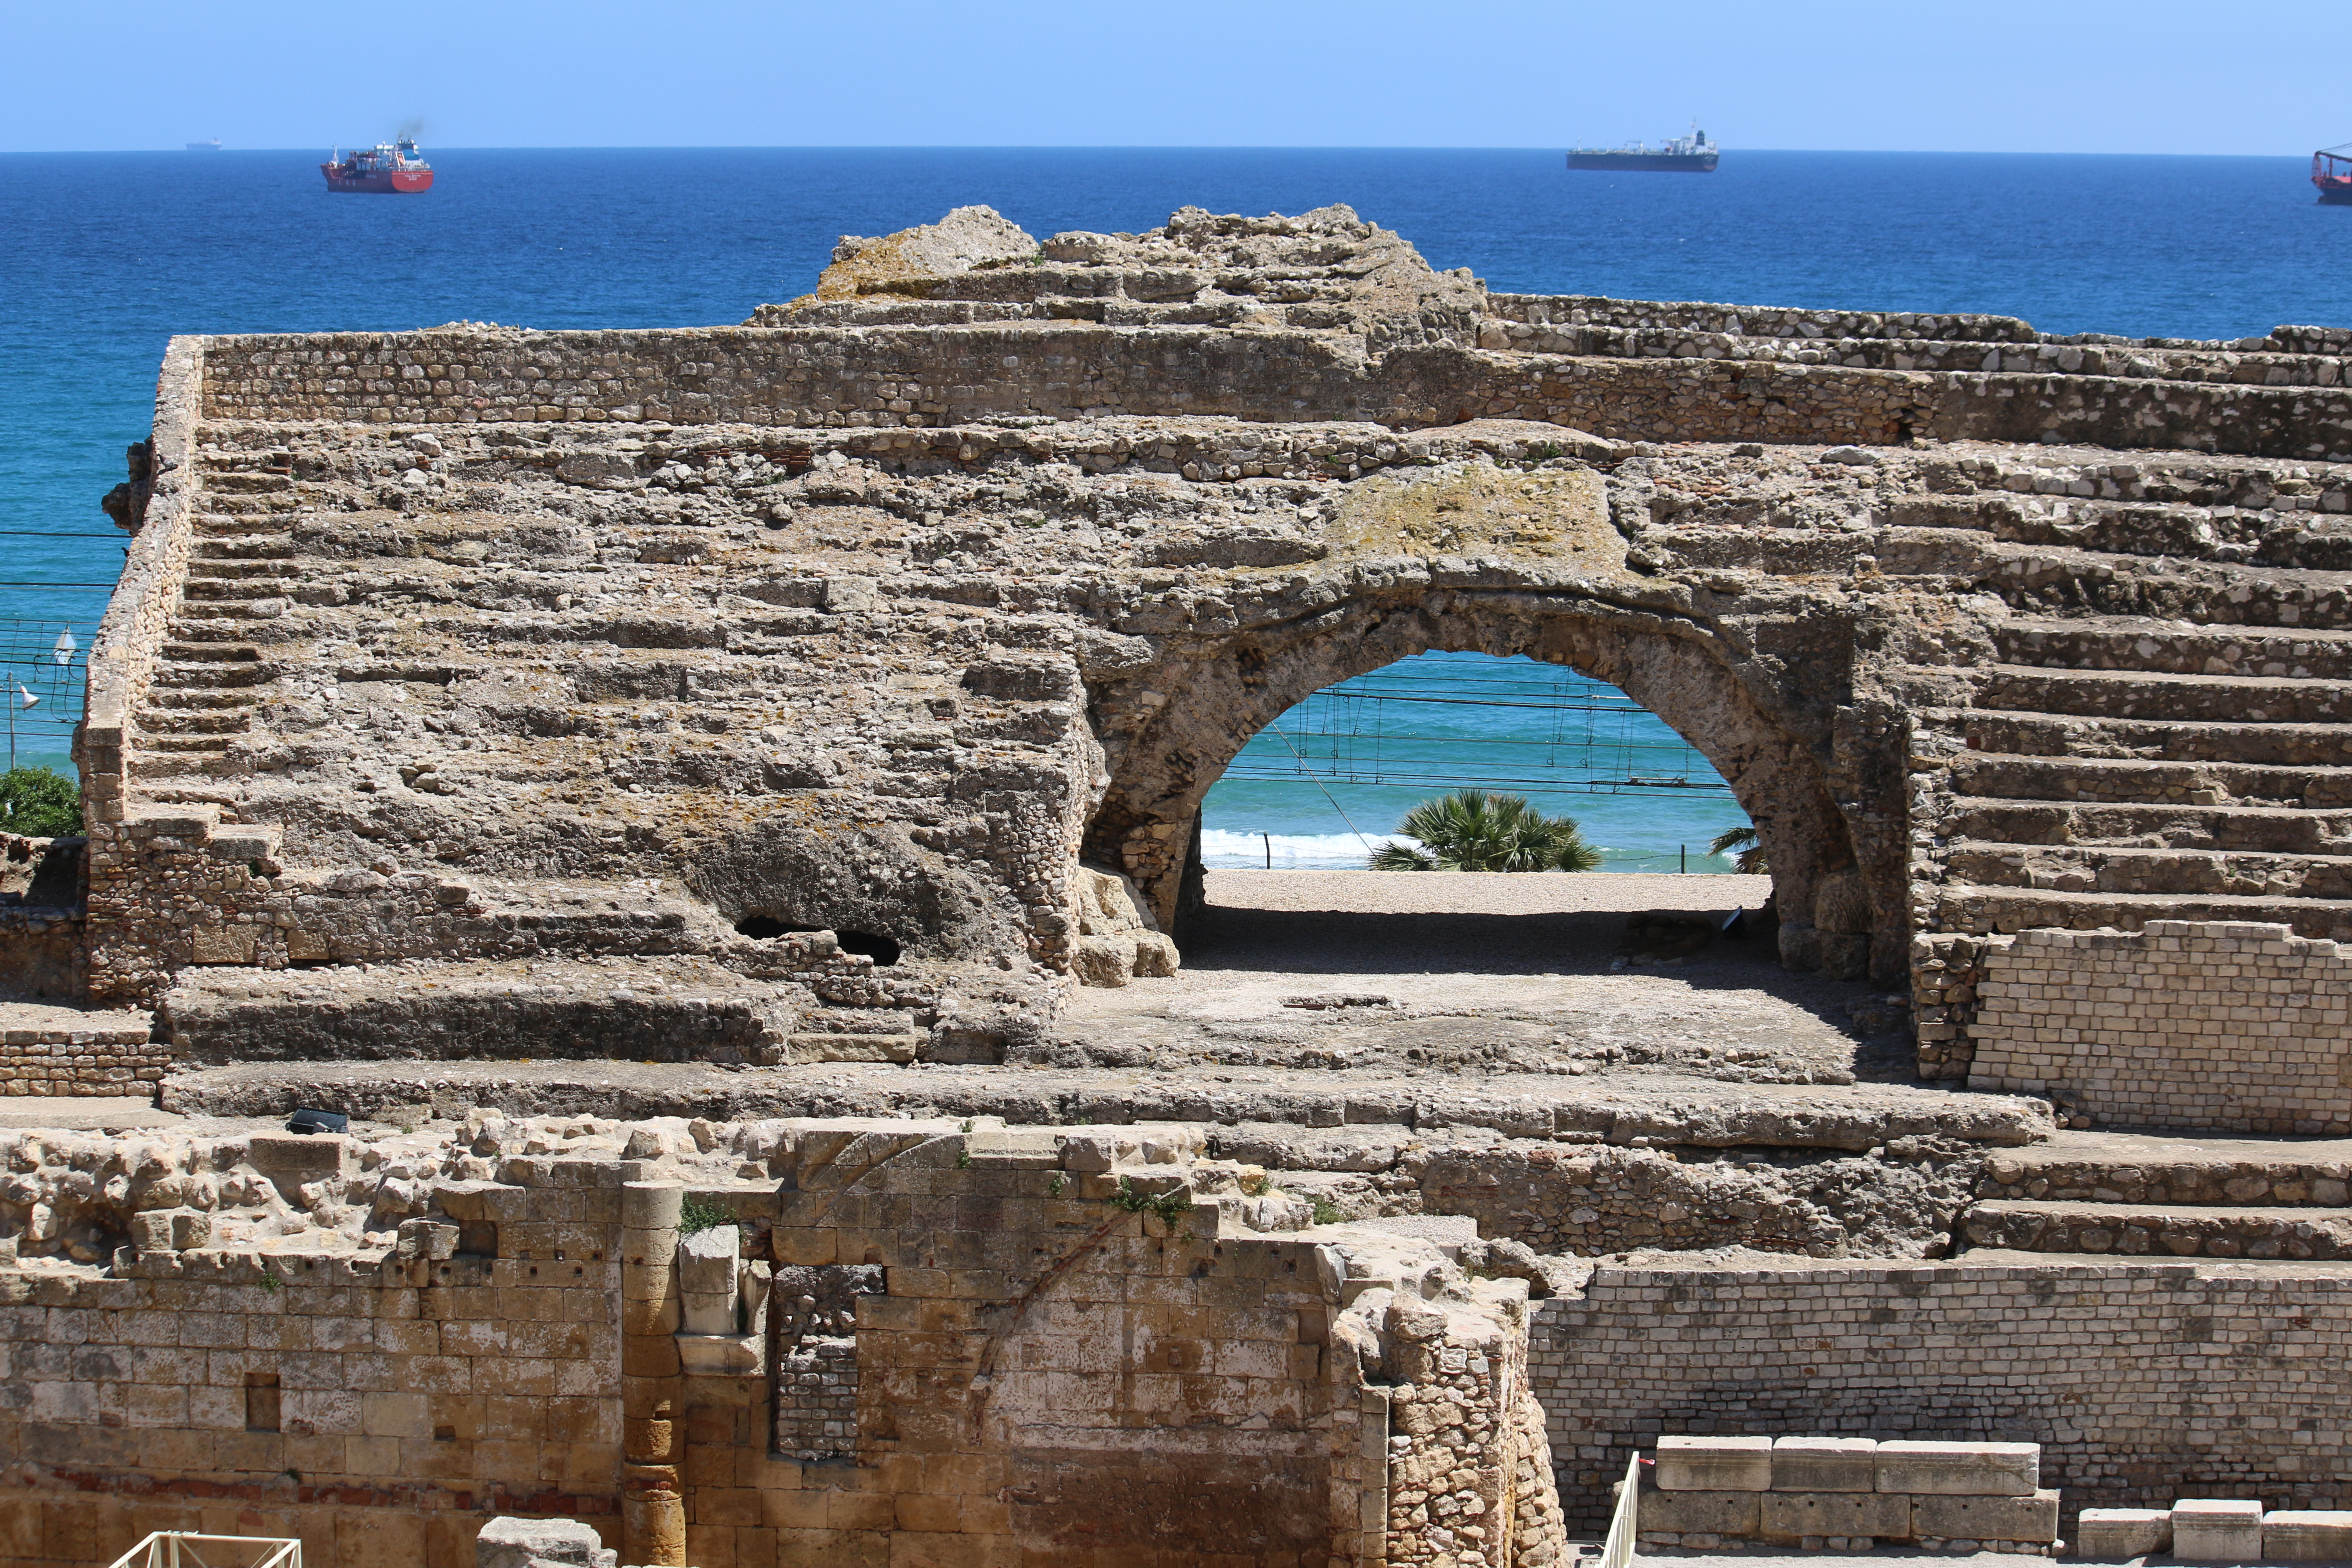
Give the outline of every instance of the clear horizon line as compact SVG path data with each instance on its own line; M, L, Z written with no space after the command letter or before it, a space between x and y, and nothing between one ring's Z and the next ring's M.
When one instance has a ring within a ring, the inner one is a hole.
M1579 143L1528 145L1255 143L719 143L615 144L519 143L490 144L431 143L442 152L591 152L604 153L696 151L1007 153L1141 152L1192 153L1564 153ZM2306 159L2310 153L2228 153L1935 148L1754 147L1716 142L1724 153L1872 156L1988 157ZM0 156L107 156L215 150L184 142L179 145L97 149L4 148ZM312 155L322 147L362 148L373 143L355 142L299 146L223 146L217 151Z

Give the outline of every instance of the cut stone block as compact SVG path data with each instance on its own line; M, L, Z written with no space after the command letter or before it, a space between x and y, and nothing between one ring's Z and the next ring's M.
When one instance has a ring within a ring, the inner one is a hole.
M2030 1496L2039 1486L2040 1445L2029 1443L1984 1443L1887 1441L1878 1444L1874 1489L1882 1492L1958 1496Z
M1766 1491L1771 1487L1771 1438L1765 1436L1662 1436L1657 1446L1655 1472L1658 1489L1669 1491Z
M682 1373L690 1376L742 1376L764 1373L764 1335L707 1335L681 1333L675 1339Z
M1765 1494L1751 1490L1694 1491L1690 1490L1663 1491L1644 1491L1639 1502L1639 1531L1645 1533L1704 1533L1723 1536L1754 1537L1759 1531L1760 1501Z
M1777 1491L1813 1493L1829 1492L1871 1492L1876 1489L1876 1441L1866 1437L1784 1436L1774 1439L1772 1453L1772 1489Z
M1911 1500L1912 1528L1917 1536L2047 1543L2057 1540L2059 1493L2053 1489L2021 1496L1950 1494L1914 1496Z
M2183 1563L2252 1563L2261 1561L2263 1553L2263 1511L2259 1502L2249 1500L2177 1500L2170 1511L2174 1557Z
M1850 1491L1821 1493L1775 1491L1762 1495L1760 1535L1768 1542L1783 1543L1818 1537L1873 1538L1882 1540L1905 1540L1914 1536L1913 1499L1904 1495Z
M2088 1561L2120 1562L2169 1551L2172 1538L2169 1510L2152 1509L2084 1509L2079 1513L2074 1554Z
M2273 1562L2352 1562L2352 1510L2282 1510L2264 1513L2262 1523L2262 1550L2265 1560Z

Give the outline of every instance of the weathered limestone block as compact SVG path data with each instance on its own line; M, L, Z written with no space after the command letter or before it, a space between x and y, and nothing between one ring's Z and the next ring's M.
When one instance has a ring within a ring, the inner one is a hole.
M2085 1509L2078 1514L2073 1550L2075 1556L2093 1562L2120 1562L2168 1552L2172 1544L2171 1519L2168 1510L2138 1508Z
M2263 1515L2261 1547L2264 1560L2274 1562L2352 1562L2352 1510L2273 1510Z
M2031 1496L2039 1485L2040 1445L2029 1443L1978 1443L1889 1441L1880 1443L1875 1458L1876 1489L1883 1492L1967 1496ZM2024 1539L2017 1536L1999 1536L1994 1539Z
M721 1225L680 1236L677 1247L677 1286L683 1310L682 1333L688 1335L734 1335L739 1328L740 1229L736 1226Z
M476 1539L476 1568L615 1568L618 1553L604 1546L593 1527L574 1520L501 1517L486 1521Z
M2172 1553L2179 1562L2202 1563L2254 1563L2263 1559L2263 1512L2261 1503L2254 1500L2177 1499L2171 1509Z
M1639 1505L1639 1530L1643 1533L1705 1533L1724 1536L1751 1537L1759 1533L1761 1500L1767 1494L1748 1489L1715 1491L1659 1489L1643 1491Z
M1659 1437L1656 1452L1656 1482L1661 1491L1768 1491L1772 1486L1772 1439L1767 1436L1706 1436L1669 1435Z
M2059 1492L2044 1489L2023 1495L1915 1495L1909 1500L1913 1533L1918 1536L1966 1540L2045 1542L2057 1539Z
M1875 1491L1877 1440L1857 1437L1788 1436L1773 1439L1771 1485L1775 1491L1807 1493ZM1802 1531L1844 1535L1852 1531ZM1872 1531L1861 1532L1876 1535L1887 1532Z
M1806 1538L1836 1537L1902 1540L1925 1531L1914 1527L1914 1500L1906 1495L1849 1491L1827 1492L1790 1492L1776 1489L1762 1495L1759 1533L1768 1542L1783 1544Z

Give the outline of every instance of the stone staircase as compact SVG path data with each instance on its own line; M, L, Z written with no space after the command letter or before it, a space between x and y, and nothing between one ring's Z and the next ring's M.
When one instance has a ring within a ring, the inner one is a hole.
M208 452L202 457L194 542L180 599L145 697L133 715L137 736L133 776L162 787L195 785L241 771L232 757L240 737L249 735L268 687L282 673L283 633L276 624L288 608L295 547L286 527L298 502L295 483L277 451Z
M1978 1201L1959 1218L1959 1240L1969 1247L2041 1253L2275 1260L2352 1259L2352 1142L2272 1141L2063 1131L2041 1145L1991 1154L1978 1187Z
M349 482L297 480L289 450L299 434L227 427L200 458L189 567L148 689L135 710L126 764L141 797L127 814L144 837L164 837L206 862L249 869L259 895L299 900L304 917L284 935L198 930L196 963L165 999L162 1015L180 1058L194 1061L582 1057L769 1066L790 1061L912 1061L927 1039L937 987L880 969L816 932L758 942L725 930L702 905L646 884L416 868L416 853L394 836L388 870L354 867L320 799L331 792L402 790L404 814L463 818L469 783L522 773L546 789L627 787L606 772L611 749L593 731L520 747L455 734L438 718L449 682L480 668L466 652L499 643L509 666L563 691L645 687L649 665L602 616L540 617L524 628L440 588L433 563L389 587L380 578L414 563L390 528L373 602L365 594L299 596L305 584L351 566L310 553L296 533L383 499ZM640 623L633 634L659 651L650 695L672 698L724 653L712 641ZM391 721L306 728L288 712L341 682L390 689Z
M1972 576L2010 607L1973 665L1921 670L1923 687L1943 697L1917 710L1914 754L1937 763L1915 780L1915 815L1934 838L1915 858L1915 880L1932 887L1927 930L1985 933L2043 925L2137 931L2147 919L2277 922L2308 937L2352 937L2352 615L2342 574L2266 561L2243 537L2284 539L2276 521L2232 506L2158 502L2179 526L2150 530L2131 500L2019 499L2007 483L1994 492L1913 510L1911 522L1962 531ZM2274 494L2278 468L2198 458L2197 482L2133 486L2212 495ZM2129 466L2052 460L2063 492L2094 486L2078 475ZM1898 530L1898 548L1927 531Z

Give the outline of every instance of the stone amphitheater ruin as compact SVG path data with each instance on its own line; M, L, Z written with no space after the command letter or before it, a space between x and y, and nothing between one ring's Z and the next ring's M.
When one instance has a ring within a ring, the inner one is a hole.
M423 331L175 339L152 430L108 508L134 536L91 663L80 763L89 837L7 844L6 1167L0 1195L0 1568L98 1563L157 1527L300 1535L326 1563L454 1568L493 1514L583 1520L629 1563L1546 1564L1602 1529L1628 1456L1675 1432L2027 1440L2074 1511L2202 1492L2299 1509L2348 1505L2352 938L2352 331L2291 326L2235 343L2038 334L2020 321L1499 294L1336 206L1286 219L1180 213L1150 234L1026 236L984 209L839 251L816 292L727 328L546 333L465 322ZM1324 990L1211 952L1199 808L1240 745L1309 692L1426 650L1531 655L1619 685L1706 753L1757 824L1774 868L1777 952L1550 977L1329 972ZM276 1131L298 1106L351 1114L347 1135Z

